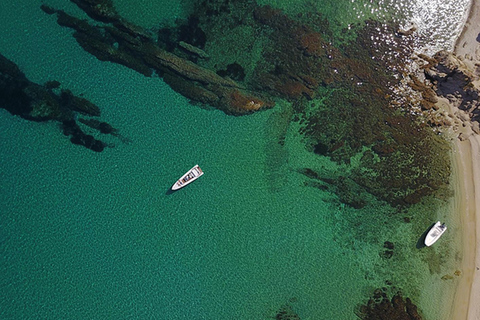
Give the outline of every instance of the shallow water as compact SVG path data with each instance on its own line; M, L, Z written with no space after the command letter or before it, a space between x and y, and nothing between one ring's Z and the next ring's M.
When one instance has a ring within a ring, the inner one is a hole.
M307 151L296 124L289 121L289 105L280 103L274 109L242 117L227 116L223 112L197 107L173 91L159 78L146 78L122 66L97 60L77 46L69 30L59 27L52 16L47 16L36 6L25 0L0 3L0 19L6 31L0 40L0 52L19 65L30 80L40 83L54 79L77 94L82 94L101 107L103 119L115 126L132 142L127 144L111 137L115 147L97 154L69 143L55 123L31 123L0 110L0 124L2 128L0 176L4 177L0 194L0 247L1 253L0 314L3 319L60 318L64 319L145 318L168 319L269 319L285 304L289 304L302 319L353 319L356 306L365 302L375 289L389 282L416 300L427 319L440 319L444 314L433 301L445 300L447 307L455 281L439 280L445 274L453 274L458 253L455 238L455 218L448 216L452 203L437 199L425 206L401 213L372 197L364 209L354 209L341 203L335 194L310 186L299 170L306 167L340 173L350 168ZM438 7L419 3L413 6L397 3L397 9L416 22L420 33L429 37L418 41L419 48L450 48L458 30L434 28L445 18L448 8L434 14ZM119 11L151 28L157 23L169 23L188 12L188 7L152 1L130 6L127 1L116 1ZM340 20L339 25L355 23L371 16L388 16L390 4L346 1L312 5ZM418 250L415 245L419 237L437 216L453 223L450 234L432 250ZM196 162L206 173L201 179L176 193L166 192L173 182ZM291 12L306 10L302 3L270 2ZM82 14L73 4L51 0L47 3L77 14ZM382 258L385 240L396 244L391 260ZM459 8L451 22L459 27L463 14ZM169 9L153 15L154 7ZM404 218L413 216L412 223L405 223Z

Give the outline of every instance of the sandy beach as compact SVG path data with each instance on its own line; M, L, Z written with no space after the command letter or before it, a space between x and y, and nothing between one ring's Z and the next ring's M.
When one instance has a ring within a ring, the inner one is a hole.
M463 247L462 276L459 282L455 296L454 307L452 311L452 319L480 320L480 314L480 259L480 135L474 133L469 126L459 126L459 132L469 139L456 139L455 146L455 156L454 171L457 178L456 190L458 193L456 207L461 216L461 229L463 233ZM480 66L480 1L473 0L465 26L455 45L454 52L477 76L477 86Z

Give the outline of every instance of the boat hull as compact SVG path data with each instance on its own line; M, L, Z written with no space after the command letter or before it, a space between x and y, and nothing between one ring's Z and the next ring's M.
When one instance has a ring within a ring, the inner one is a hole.
M426 246L430 246L434 244L443 234L447 229L447 226L439 221L429 230L429 231L426 236L424 242Z
M196 165L188 171L179 179L175 182L171 188L174 191L182 188L194 181L204 174L203 170L197 165Z

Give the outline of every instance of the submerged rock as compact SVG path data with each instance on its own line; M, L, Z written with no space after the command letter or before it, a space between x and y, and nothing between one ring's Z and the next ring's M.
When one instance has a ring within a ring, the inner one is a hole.
M70 136L70 141L75 144L83 146L96 152L100 152L103 151L106 145L101 141L95 138L91 135L85 134L78 125L75 120L66 120L62 122L63 132L66 136Z
M59 94L55 93L52 89L57 89L61 84L57 81L49 81L43 86L29 81L16 65L5 57L0 54L0 106L13 114L29 120L38 121L57 121L62 123L62 129L64 134L70 137L70 141L75 144L81 145L96 152L100 152L104 150L106 144L90 135L84 133L74 119L77 113L81 113L90 116L99 117L101 113L99 107L86 99L75 95L69 90L61 90ZM99 122L101 124L99 129L110 133L119 136L115 129L105 122Z
M373 297L369 300L367 304L359 307L356 313L359 318L363 320L421 320L422 318L418 312L417 308L409 298L402 297L400 293L395 294L390 300L387 296L381 289L377 289Z
M71 16L60 10L56 11L59 25L75 29L74 37L85 50L94 55L100 60L109 61L122 64L147 76L151 76L153 69L176 91L194 101L211 105L230 114L239 115L270 107L274 104L271 100L238 83L231 79L222 77L210 70L165 50L160 46L156 44L153 38L136 26L117 15L110 1L90 0L74 0L76 4L93 18L103 22L113 22L113 25L101 26L95 26L86 21ZM188 39L182 39L182 47L203 57L208 55L201 50L202 44Z
M276 99L287 99L294 105L294 118L301 124L300 134L305 136L306 148L323 157L328 157L340 164L349 164L359 153L370 152L374 157L364 158L343 177L336 175L333 189L341 201L355 208L362 208L368 204L356 191L367 192L394 206L408 206L416 203L448 183L450 169L446 142L431 131L428 123L424 124L418 118L402 108L409 103L408 99L399 101L396 109L393 89L406 70L405 61L413 53L411 32L398 32L398 28L370 20L355 27L357 36L351 40L336 41L327 20L319 12L310 12L302 16L292 17L270 6L260 6L254 1L205 0L193 6L189 18L174 27L160 29L157 38L118 15L109 1L93 0L74 0L77 4L93 18L104 23L97 25L71 16L60 10L44 8L47 13L56 12L59 25L75 29L74 37L83 48L101 60L119 63L148 76L158 73L171 88L194 102L211 105L229 114L240 115L272 107ZM412 86L416 85L424 97L424 110L435 110L435 89L419 79L412 79ZM388 39L388 41L375 41L371 39Z
M279 320L299 320L301 319L294 311L291 305L287 304L285 304L277 311L274 317L274 319Z
M29 120L40 121L53 120L57 120L69 117L72 111L61 104L58 97L45 87L29 81L16 65L5 57L0 54L0 106L8 111L13 115L17 115Z

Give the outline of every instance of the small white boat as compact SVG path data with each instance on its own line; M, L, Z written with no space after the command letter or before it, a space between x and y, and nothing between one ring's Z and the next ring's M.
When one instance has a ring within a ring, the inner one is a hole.
M434 244L441 236L447 229L447 226L439 221L438 221L429 231L426 236L425 240L425 244L426 246L430 246Z
M196 165L188 171L179 179L177 181L171 188L173 190L177 190L189 184L204 174L204 173L201 168L197 165Z

